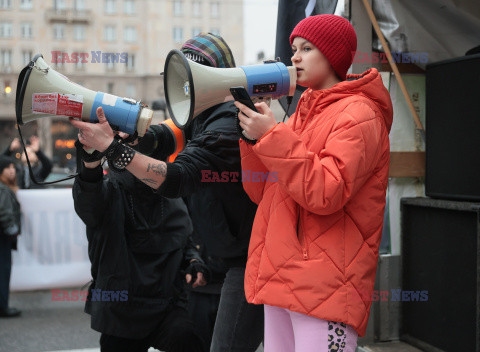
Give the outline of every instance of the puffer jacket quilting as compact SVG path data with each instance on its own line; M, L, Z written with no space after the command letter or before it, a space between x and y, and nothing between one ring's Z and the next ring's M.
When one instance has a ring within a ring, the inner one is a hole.
M247 301L258 304L269 304L323 319L350 324L362 337L365 333L371 303L369 299L374 283L383 222L389 163L389 134L393 112L390 98L377 70L372 69L361 75L349 75L354 81L344 81L327 90L313 91L309 89L303 94L296 111L286 124L279 124L265 134L253 147L241 142L242 170L276 173L277 182L244 182L244 187L251 199L259 205L253 227L245 280Z

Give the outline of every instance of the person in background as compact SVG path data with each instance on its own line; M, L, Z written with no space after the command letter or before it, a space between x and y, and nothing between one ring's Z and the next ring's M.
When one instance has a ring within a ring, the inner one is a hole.
M32 168L35 179L40 182L44 181L50 173L53 165L49 158L41 151L39 138L36 135L29 138L29 144L26 145L26 149ZM26 157L24 150L21 155L21 165L17 166L17 179L19 188L23 189L38 188L42 186L36 184L31 179ZM19 138L14 138L9 147L2 153L7 156L12 156L17 151L21 150L22 147Z
M200 237L208 255L227 267L226 277L223 283L210 351L215 352L231 351L255 352L263 339L263 307L247 303L245 298L244 283L245 267L253 220L257 206L249 199L242 186L240 156L236 121L237 109L232 102L225 102L212 107L199 114L184 131L187 141L186 145L173 162L163 162L147 156L142 148L138 152L114 140L114 134L102 109L97 109L98 123L91 123L70 119L71 124L79 129L79 139L82 143L107 154L109 162L126 169L140 180L160 194L170 198L185 197L196 234ZM235 67L233 55L227 43L219 36L209 33L202 33L184 42L181 51L191 60L206 66L218 68L228 68ZM149 148L170 155L175 149L175 141L171 138L166 126L151 126L147 138L153 142ZM228 175L226 182L218 182L213 177L209 179L206 175Z
M173 199L166 198L134 177L130 172L116 169L112 164L108 176L104 175L99 161L82 162L79 174L74 181L73 194L75 210L87 227L88 248L93 281L90 285L85 310L91 317L91 327L101 333L100 344L101 352L147 352L150 346L166 352L202 352L207 351L203 338L197 331L186 310L185 281L194 287L205 285L209 273L199 254L189 240L193 228L186 207L181 198ZM113 300L100 299L102 292L114 292L118 297ZM82 158L90 157L81 149L77 149L77 157ZM152 154L153 158L165 159L165 154ZM181 272L186 267L184 276Z
M257 143L253 146L241 141L242 168L262 172L275 172L279 176L276 182L243 182L244 187L252 200L259 204L253 227L246 273L245 290L248 302L265 305L265 352L355 352L357 344L357 335L365 335L371 301L363 294L373 291L381 237L388 179L389 157L389 132L394 118L391 100L378 71L373 68L359 75L347 75L357 45L355 29L346 19L331 14L307 17L297 25L291 34L292 62L297 71L297 83L308 88L302 95L295 113L286 123L277 123L271 111L265 103L255 104L259 114L238 102L240 125Z
M12 260L11 255L11 251L16 249L17 237L21 232L21 212L20 205L16 197L16 192L18 189L16 178L16 171L13 159L4 155L0 155L0 317L14 317L20 315L21 311L15 308L8 306L9 298L9 289Z

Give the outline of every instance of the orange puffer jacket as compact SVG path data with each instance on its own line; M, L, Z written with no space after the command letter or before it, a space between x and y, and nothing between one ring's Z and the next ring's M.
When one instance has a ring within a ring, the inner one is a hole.
M373 289L382 230L389 165L389 136L393 115L391 100L377 69L371 69L360 75L348 75L354 81L344 81L329 89L314 91L309 89L302 95L296 111L286 124L280 123L265 134L253 147L241 141L242 169L244 173L255 177L244 178L244 187L251 199L259 205L253 226L245 278L245 289L247 300L252 303L273 305L318 318L350 324L361 337L365 335L370 306L369 294ZM265 180L268 171L271 175Z

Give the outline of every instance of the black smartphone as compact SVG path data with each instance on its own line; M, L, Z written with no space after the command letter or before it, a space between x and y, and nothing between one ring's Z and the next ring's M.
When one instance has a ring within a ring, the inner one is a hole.
M234 87L230 88L230 91L234 99L239 102L245 105L252 110L256 112L258 112L249 95L245 88L242 86L238 86L240 87Z

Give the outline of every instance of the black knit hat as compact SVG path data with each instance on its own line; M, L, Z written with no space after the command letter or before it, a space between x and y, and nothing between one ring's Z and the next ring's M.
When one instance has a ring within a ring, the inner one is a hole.
M15 162L13 158L4 155L0 155L0 174L4 172L2 171L10 165L10 164L14 164Z

